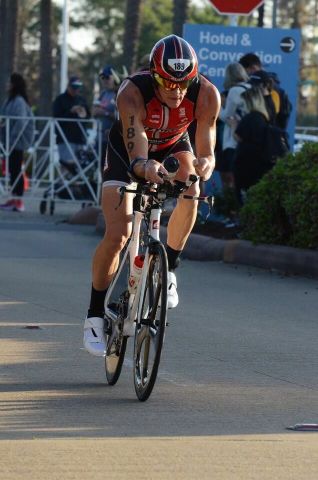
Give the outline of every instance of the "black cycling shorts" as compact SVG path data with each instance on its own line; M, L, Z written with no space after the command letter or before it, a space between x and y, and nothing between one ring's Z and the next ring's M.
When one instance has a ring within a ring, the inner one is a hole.
M107 149L104 169L103 174L103 185L122 185L130 183L131 179L127 172L130 163L129 159L122 135L117 125L114 125L110 131ZM180 152L187 151L193 153L192 147L190 142L189 135L186 133L174 144L165 149L155 152L151 152L151 158L161 162L169 155Z

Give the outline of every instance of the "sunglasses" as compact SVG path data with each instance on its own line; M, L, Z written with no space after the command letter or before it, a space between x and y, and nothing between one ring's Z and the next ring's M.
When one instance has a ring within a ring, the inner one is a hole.
M153 75L155 80L157 84L164 88L166 90L174 90L178 88L182 90L186 90L190 86L194 79L187 80L176 82L171 81L162 77L159 74L155 73Z

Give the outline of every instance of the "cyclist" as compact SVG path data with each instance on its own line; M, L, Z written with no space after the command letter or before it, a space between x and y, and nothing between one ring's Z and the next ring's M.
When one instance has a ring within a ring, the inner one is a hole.
M153 183L163 183L159 173L168 174L161 162L171 153L179 160L180 166L176 179L186 181L189 175L197 173L204 181L211 176L214 166L214 150L216 134L216 121L220 107L220 97L216 87L198 73L198 64L196 55L190 44L174 34L160 39L154 46L150 55L150 70L134 73L123 82L118 92L117 103L120 120L111 128L105 163L103 182L102 207L106 225L105 236L97 247L93 260L93 278L90 305L84 325L84 346L92 355L105 356L104 321L104 302L107 289L118 266L120 253L130 235L132 224L132 195L126 195L119 208L118 186L128 185L131 181L128 171L139 177ZM170 217L167 231L168 283L168 308L173 308L178 304L177 283L174 271L178 265L180 255L196 220L197 204L196 200L180 199ZM193 120L197 121L195 141L195 156L192 149L187 130ZM189 195L197 195L199 191L198 181L188 189Z

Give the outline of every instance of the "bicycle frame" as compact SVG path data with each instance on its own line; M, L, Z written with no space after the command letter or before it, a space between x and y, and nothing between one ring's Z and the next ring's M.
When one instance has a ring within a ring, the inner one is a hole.
M164 203L167 198L184 198L207 201L207 197L194 196L182 193L199 178L190 174L188 182L182 182L167 180L160 184L149 184L140 182L136 187L121 187L118 191L122 200L125 193L135 194L132 233L121 256L119 267L108 290L105 301L105 312L108 322L105 332L107 342L105 362L106 377L109 385L115 385L120 375L125 355L128 337L134 336L134 353L133 360L134 382L136 394L140 401L147 400L153 389L157 376L167 323L168 291L168 264L166 250L160 239L160 225L161 215ZM144 253L144 260L136 290L129 293L130 285L128 276L125 280L126 271L133 272L135 257ZM144 232L142 226L143 220L147 226Z
M149 247L151 243L160 241L160 223L162 208L160 204L152 204L150 210L149 223L147 231L147 238L148 242L146 250L145 257L140 279L137 288L136 293L130 294L129 299L127 316L124 320L124 334L140 316L140 312L138 312L139 298L143 294L146 284L147 277L145 273L149 260ZM128 242L126 250L110 287L107 292L105 300L105 311L106 315L116 321L117 317L112 310L108 308L108 305L111 295L124 266L127 260L127 256L129 255L129 259L130 273L132 270L134 260L138 253L140 245L140 235L141 223L147 213L139 207L134 211L133 222L133 230Z

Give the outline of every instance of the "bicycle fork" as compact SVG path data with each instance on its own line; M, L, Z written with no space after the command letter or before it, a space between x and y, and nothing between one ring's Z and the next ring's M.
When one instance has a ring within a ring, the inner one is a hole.
M151 244L160 241L159 231L160 227L160 221L162 209L158 204L152 207L150 214L148 239L149 243L146 250L144 262L139 283L135 294L130 295L128 310L128 315L125 321L126 329L124 325L124 331L132 329L131 325L137 320L138 322L140 315L140 309L142 309L142 305L139 305L139 299L143 294L146 287L147 275L147 271L149 264L149 257L151 254ZM132 243L130 251L130 268L132 268L133 262L135 257L138 253L139 247L139 237L141 222L144 214L136 210L132 237L131 241Z

